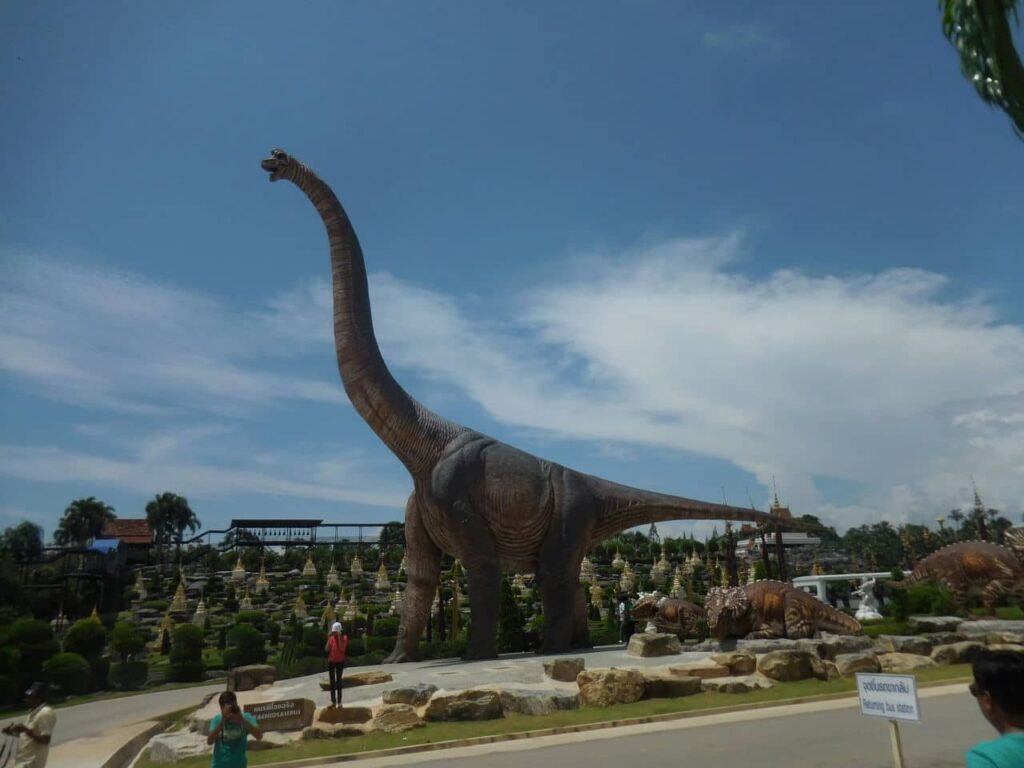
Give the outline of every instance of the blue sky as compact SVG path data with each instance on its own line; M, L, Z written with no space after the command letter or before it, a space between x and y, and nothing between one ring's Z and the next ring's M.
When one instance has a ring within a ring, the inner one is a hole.
M782 500L842 527L880 520L927 520L969 501L972 474L986 502L1019 518L1024 502L1024 312L1017 297L1024 277L1020 228L1024 150L1003 113L985 108L961 76L934 4L658 3L108 3L61 7L9 2L0 9L0 137L5 153L0 213L0 526L33 519L50 533L69 500L93 494L132 517L158 492L181 492L209 527L239 516L316 516L337 522L399 519L410 481L343 398L330 341L327 246L312 208L293 187L268 184L258 162L276 145L309 163L334 187L354 220L366 253L379 341L398 380L436 411L547 458L624 483L715 501L767 504L774 475Z

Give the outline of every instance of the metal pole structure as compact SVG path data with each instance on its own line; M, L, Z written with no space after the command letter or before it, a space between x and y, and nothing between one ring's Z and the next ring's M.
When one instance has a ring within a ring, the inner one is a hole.
M904 762L898 724L895 720L888 720L894 764L895 768L904 768Z

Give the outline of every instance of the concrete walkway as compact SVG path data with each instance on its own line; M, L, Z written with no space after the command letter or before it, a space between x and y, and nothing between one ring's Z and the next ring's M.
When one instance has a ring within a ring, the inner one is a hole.
M200 705L207 696L224 690L223 684L137 694L120 698L97 701L57 709L57 722L48 768L101 768L117 751L134 738L153 729L156 718L167 713ZM344 691L344 704L370 705L379 703L383 689L426 682L444 690L501 684L524 688L576 691L576 683L559 683L543 676L543 661L558 657L523 653L504 655L495 660L464 662L458 659L433 660L395 665L379 665L348 668L345 673L376 671L391 673L394 681L377 685L348 688ZM241 703L298 698L310 698L319 706L329 703L329 694L319 686L326 673L283 680L260 690L239 693ZM584 657L587 668L660 666L683 660L707 658L708 653L688 653L682 656L641 659L627 654L622 644L564 654L569 657ZM208 707L215 712L215 702Z

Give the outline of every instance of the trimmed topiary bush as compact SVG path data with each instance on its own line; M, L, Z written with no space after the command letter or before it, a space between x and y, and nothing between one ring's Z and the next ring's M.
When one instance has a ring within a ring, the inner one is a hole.
M77 620L65 634L63 641L63 648L65 652L75 653L87 659L96 658L102 655L106 644L106 631L102 623L90 618Z
M400 620L395 617L377 618L374 623L374 634L377 636L393 638L397 636Z
M205 664L201 661L191 661L189 662L183 662L171 663L168 669L168 680L171 682L198 682L203 680L205 669Z
M71 652L63 652L57 654L43 664L43 670L50 683L58 685L63 693L73 695L81 695L88 692L92 673L89 663L84 657L77 653Z
M144 687L148 676L148 664L143 661L133 661L131 662L117 662L110 665L109 680L113 687L119 690L138 690Z
M235 619L236 623L247 623L252 625L261 630L265 629L266 619L266 615L263 611L253 610L246 610L237 612Z
M127 662L130 656L142 650L145 644L143 639L139 634L134 625L127 622L116 622L111 632L111 647L120 657L121 662Z
M263 634L251 624L237 624L228 634L228 641L234 646L224 651L224 663L227 668L252 664L261 664L266 661L267 655Z

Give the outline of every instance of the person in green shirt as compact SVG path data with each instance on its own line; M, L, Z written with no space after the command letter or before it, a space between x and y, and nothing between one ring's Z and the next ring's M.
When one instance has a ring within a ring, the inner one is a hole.
M970 686L970 692L976 699L983 716L1000 733L1000 738L975 745L966 754L966 768L1019 768L1024 765L1024 654L1014 651L985 651L973 663L974 682Z
M221 694L218 701L221 709L220 714L215 715L211 722L207 742L213 746L211 768L247 768L247 739L250 735L257 740L262 739L262 733L254 716L249 713L243 713L239 707L235 692L228 691Z

